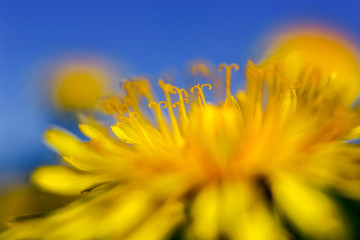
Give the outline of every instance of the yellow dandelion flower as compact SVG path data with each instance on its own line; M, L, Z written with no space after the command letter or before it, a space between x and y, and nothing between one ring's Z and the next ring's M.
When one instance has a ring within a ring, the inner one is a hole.
M346 140L358 137L360 122L359 110L348 105L348 95L343 93L337 82L342 81L341 86L354 85L349 78L342 78L341 72L321 78L322 65L308 68L304 65L296 77L289 66L286 58L268 61L258 66L250 62L246 70L247 89L231 95L231 74L239 69L237 64L220 64L219 70L225 72L226 98L222 103L211 103L206 100L204 92L211 91L211 84L196 85L187 91L160 80L159 84L165 95L165 101L156 101L146 80L129 81L124 83L125 96L121 98L110 98L103 103L104 111L113 115L117 121L108 134L84 123L78 127L90 140L85 143L61 129L52 129L46 132L46 140L65 160L67 166L50 166L39 168L32 176L33 182L45 190L64 195L83 195L80 199L65 207L41 217L25 221L13 221L17 226L1 234L0 239L130 239L143 240L170 239L174 234L185 239L235 239L248 240L291 239L291 233L286 230L284 219L291 222L297 230L314 239L348 239L346 223L337 205L323 190L330 189L360 200L360 166L358 162L360 147ZM144 102L152 110L156 123L152 123ZM189 100L192 93L195 97L193 102Z
M104 93L110 82L111 77L106 69L97 64L82 62L75 62L63 65L56 70L52 76L53 80L52 93L53 99L56 105L62 109L71 110L89 109L94 107L98 103L99 99Z
M319 80L325 85L330 77L335 78L341 75L341 79L332 84L340 91L345 91L348 93L343 97L343 101L350 103L354 100L358 93L360 81L359 61L358 50L341 34L325 29L297 28L297 29L280 34L277 36L276 40L268 50L267 55L271 58L281 58L286 66L289 76L296 78L303 72L305 67L310 72L315 68L319 69L318 76Z

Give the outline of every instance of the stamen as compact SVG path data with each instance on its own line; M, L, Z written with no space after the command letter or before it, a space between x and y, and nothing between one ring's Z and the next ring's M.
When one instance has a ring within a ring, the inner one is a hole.
M173 106L175 109L178 104L179 108L180 123L183 128L188 122L188 120L185 107L185 104L188 103L188 93L183 89L179 89L178 87L174 86L172 86L174 90L176 90L179 96L179 102L175 102L173 105Z
M240 70L238 65L234 63L230 65L228 65L224 63L223 63L219 65L218 70L221 72L223 68L225 69L226 73L226 98L229 98L231 96L231 92L230 88L231 84L231 70L234 69L236 71Z
M175 102L173 105L174 108L178 108L176 107L181 105L180 102ZM186 98L183 99L183 104L186 104L190 101Z
M128 106L120 102L119 98L113 96L108 98L107 97L104 101L103 99L102 106L103 112L106 114L112 114L121 115L125 114L128 109Z
M153 142L145 129L144 128L142 123L141 125L140 121L144 120L139 117L142 115L137 112L128 112L128 117L123 115L118 117L119 121L123 122L130 126L138 135L144 142L145 144L146 142L151 149L155 149L155 146ZM117 126L119 123L118 121Z
M161 113L161 112L160 108L164 108L163 109L167 107L167 103L165 101L161 101L158 103L154 102L156 101L151 101L150 103L149 101L148 107L152 109L152 106L155 106L157 111ZM163 105L163 106L160 105L164 104Z
M137 77L135 83L136 89L139 95L142 95L146 97L149 102L153 101L153 98L151 94L149 83L145 77Z
M188 103L184 101L188 101L188 92L187 94L186 90L182 89L177 88L179 87L173 86L172 87L175 91L176 89L178 96L179 94L179 99L180 107L185 108L184 104Z
M127 99L125 100L128 105L131 105L134 111L138 111L139 113L140 109L138 104L138 100L136 96L135 89L135 82L131 81L130 81L126 79L123 83L123 88L125 89L127 97Z
M167 104L170 120L172 125L176 123L173 123L174 119L176 122L175 117L173 111L172 104L170 96L170 93L174 94L177 93L173 91L173 86L170 84L165 84L163 80L161 79L159 79L159 84L162 89L164 92Z
M174 114L170 94L175 94L174 87L170 84L165 84L163 80L161 79L159 79L159 84L160 86L163 90L166 98L168 111L169 115L172 132L176 142L179 144L182 144L183 142L183 138L181 135L179 128L178 123Z
M135 121L139 120L141 115L137 112L132 112L128 111L128 117L123 115L118 117L120 120L128 123L132 125Z
M191 93L194 93L194 90L197 89L197 96L199 103L200 106L202 107L206 106L205 95L204 97L203 91L203 87L207 86L210 91L212 88L213 87L209 84L204 84L200 86L200 84L198 84L194 86L191 89Z
M162 118L161 108L163 108L163 109L167 107L167 103L164 101L160 101L162 102L157 103L154 101L150 101L148 105L149 108L154 109L154 111L158 124L160 132L164 134L165 136L169 136L170 133L169 132L166 122L165 123L163 116ZM161 106L162 105L164 106Z
M131 102L130 97L126 96L127 97L122 98L122 102L127 108L131 107Z

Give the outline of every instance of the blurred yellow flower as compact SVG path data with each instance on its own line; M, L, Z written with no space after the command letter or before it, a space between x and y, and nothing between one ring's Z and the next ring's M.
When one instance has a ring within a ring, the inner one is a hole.
M69 63L58 68L53 75L53 79L52 94L56 105L63 109L70 110L90 109L98 103L99 99L104 93L105 89L108 87L111 78L109 73L104 68L99 65L90 63L80 62L76 63Z
M342 100L348 103L352 102L358 94L360 81L359 60L359 50L354 47L342 34L323 29L297 28L295 30L287 31L283 34L279 34L272 46L268 50L267 55L272 61L275 57L282 59L287 70L289 77L297 78L302 74L314 71L314 69L318 69L316 74L319 82L323 85L328 83L329 78L333 78L332 87L337 88L339 92L345 92L347 93Z
M345 140L358 138L360 122L359 109L350 107L350 102L358 91L358 85L350 74L358 70L358 66L348 71L328 70L320 58L309 67L306 62L294 62L286 56L282 57L272 57L258 66L250 62L246 70L247 89L232 96L230 87L232 71L239 69L236 64L221 64L218 69L225 72L226 98L223 102L213 104L206 101L204 91L211 91L211 84L196 85L188 91L159 80L159 84L165 94L165 101L155 101L148 82L143 79L124 83L125 96L121 98L111 97L103 103L104 111L113 115L117 121L108 134L84 123L78 127L90 140L85 143L61 129L50 129L46 134L47 143L63 156L67 166L44 166L33 173L32 180L43 189L60 194L73 195L84 194L81 199L44 217L26 221L0 235L0 239L24 239L28 238L55 239L167 239L176 234L185 239L235 239L248 240L291 239L291 233L286 230L284 219L288 220L303 234L314 239L349 239L346 222L336 204L323 190L331 189L350 197L360 199L360 166L357 161L360 153L360 147ZM143 103L148 103L156 119L156 126L150 121ZM300 53L310 61L312 52L300 49ZM189 102L190 93L195 94L195 100ZM339 54L346 63L348 56ZM333 45L328 46L327 52L333 50ZM278 50L282 53L288 50Z

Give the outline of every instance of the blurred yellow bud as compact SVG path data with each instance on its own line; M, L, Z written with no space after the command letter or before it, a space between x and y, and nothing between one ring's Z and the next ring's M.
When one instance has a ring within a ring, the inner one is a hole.
M94 64L84 63L74 63L72 64L68 64L59 68L53 76L53 97L56 104L61 108L69 110L87 109L95 106L101 96L102 96L110 81L110 74L102 67Z
M340 34L336 34L326 30L317 31L308 29L289 31L279 35L276 40L269 49L265 58L269 61L281 59L285 66L290 77L301 81L302 76L316 73L320 85L325 86L331 82L331 90L337 93L342 93L346 92L344 103L348 104L352 102L358 94L359 90L360 70L359 57L355 54L358 52L353 44Z

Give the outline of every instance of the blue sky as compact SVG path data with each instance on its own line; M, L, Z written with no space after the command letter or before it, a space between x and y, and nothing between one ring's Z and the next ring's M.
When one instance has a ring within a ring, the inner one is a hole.
M91 57L103 59L115 67L126 68L124 75L131 73L140 74L146 73L157 76L167 68L182 70L187 61L197 58L205 58L217 64L221 62L238 62L242 69L248 59L257 60L265 42L271 35L290 24L313 23L346 32L356 42L360 43L360 1L321 1L317 0L297 1L195 1L159 1L59 0L0 0L0 168L4 171L26 171L37 165L49 163L55 156L42 143L42 134L49 124L57 123L56 119L44 109L43 98L37 97L43 93L46 80L41 77L47 64L70 56ZM240 74L237 81L241 81Z

